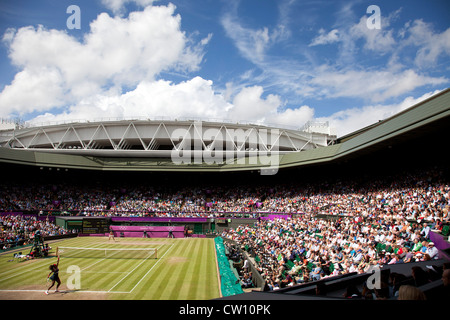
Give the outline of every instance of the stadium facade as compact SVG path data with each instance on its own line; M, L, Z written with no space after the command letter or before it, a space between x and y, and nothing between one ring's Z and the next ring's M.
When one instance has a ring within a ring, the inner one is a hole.
M190 120L153 120L145 119L89 122L85 121L42 126L17 126L5 125L0 132L0 162L49 168L84 169L108 171L132 171L217 172L244 171L256 170L276 173L281 168L298 167L313 164L335 162L392 147L399 143L417 141L416 149L421 150L444 143L447 137L450 112L450 89L447 89L389 118L337 139L327 125L315 126L311 125L301 130L246 124Z

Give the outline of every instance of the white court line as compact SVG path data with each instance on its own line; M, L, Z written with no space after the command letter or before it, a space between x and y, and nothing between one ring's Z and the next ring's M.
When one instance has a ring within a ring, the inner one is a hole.
M4 272L4 273L8 273L12 272L14 273L12 275L8 277L0 277L0 281L8 280L9 279L35 270L44 268L45 265L49 265L49 261L41 260L43 261L37 261L35 260L38 265L35 267L30 269L26 269L25 271L17 273L15 273L13 272L17 271L16 269L12 269ZM26 265L25 265L19 267L24 267L26 268L31 265L28 264Z
M134 268L130 271L120 280L108 291L109 293L113 289L127 277L137 268L149 258L147 258L140 263ZM158 259L158 260L148 272L141 279L138 283L139 284L142 280L148 273L151 270L156 266L165 255L172 247L175 244L172 244L170 248L166 251L162 257ZM131 293L137 285L132 289L132 290L127 293ZM156 249L160 249L163 245L161 245L161 246Z
M23 274L38 269L42 268L47 264L48 267L49 263L49 259L51 258L47 258L43 260L29 260L33 262L37 265L33 268L27 268L31 266L32 265L28 264L22 265L17 268L11 269L0 273L0 281L3 281ZM18 268L25 268L25 271L17 273L16 272ZM7 274L12 272L12 275L7 277L2 277L2 275ZM95 245L94 244L93 248L97 248L95 247L103 245L100 243ZM67 258L69 257L61 257L61 259Z
M0 289L0 292L43 292L46 290L27 289ZM59 293L65 293L75 291L73 292L86 293L109 293L109 291L102 291L82 290L66 290L68 291L62 290L61 289ZM130 293L128 292L114 291L111 293Z
M147 275L149 273L153 270L153 268L162 260L158 260L157 263L155 263L139 281L131 290L129 293L131 293L140 283ZM175 243L173 243L170 247L163 255L160 259L161 259L168 253Z
M147 272L139 281L130 291L112 291L121 281L127 277L138 267L149 258L144 260L134 268L130 271L118 282L108 291L101 290L97 291L87 290L89 291L77 290L75 292L86 293L131 293L139 284L153 269L160 261L172 248L175 243L173 243L169 248ZM4 289L0 289L0 292L41 292L44 290L10 289L12 290ZM44 266L38 266L27 270L23 272L14 274L10 277L4 278L0 278L0 281L2 281L35 269L41 268ZM164 244L157 248L158 249L163 248ZM89 272L88 270L84 272ZM125 273L124 271L120 273ZM103 244L98 244L101 245ZM94 273L96 272L91 272Z
M83 271L90 268L95 265L107 259L108 258L104 258L96 262L81 269Z

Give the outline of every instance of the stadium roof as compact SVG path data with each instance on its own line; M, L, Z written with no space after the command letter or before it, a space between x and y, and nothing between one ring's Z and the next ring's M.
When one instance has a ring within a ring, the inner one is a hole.
M129 120L109 122L88 122L0 131L0 162L45 167L84 169L114 171L145 171L224 172L231 171L277 169L338 161L385 148L402 141L411 141L428 132L439 130L447 132L450 113L450 89L447 89L391 117L338 139L331 134L252 125L216 123L193 121L169 121Z

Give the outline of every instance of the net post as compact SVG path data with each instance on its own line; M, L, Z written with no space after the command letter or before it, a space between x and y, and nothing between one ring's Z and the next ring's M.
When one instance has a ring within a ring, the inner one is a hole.
M155 248L155 259L159 258L158 257L157 252L157 248Z

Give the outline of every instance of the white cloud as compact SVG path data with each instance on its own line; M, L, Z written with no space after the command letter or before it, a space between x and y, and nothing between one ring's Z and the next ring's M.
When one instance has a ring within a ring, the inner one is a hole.
M317 118L316 121L329 121L330 127L334 128L338 136L342 136L390 117L438 93L440 91L435 91L433 92L429 92L417 98L410 96L399 103L393 104L381 104L367 105L360 108L352 108L339 111L329 116Z
M225 29L226 33L234 42L236 46L240 52L244 57L250 61L259 62L263 60L265 52L268 46L270 38L268 32L268 28L264 27L264 28L255 30L251 29L245 28L237 22L235 18L228 14L222 18L222 24Z
M159 1L157 0L101 0L102 4L107 8L112 11L115 15L119 15L123 14L125 10L125 6L129 3L133 3L141 7L146 7L153 4L153 2Z
M403 70L397 70L395 65L383 70L356 70L352 69L346 70L336 70L329 66L324 65L317 69L318 75L311 80L311 84L315 85L317 90L321 96L328 97L355 97L365 99L369 101L378 102L388 99L397 97L410 92L417 88L429 85L441 85L449 82L449 80L443 77L438 78L422 75L411 69Z
M150 6L139 12L132 12L125 18L101 13L90 25L90 30L81 41L60 30L48 30L41 26L7 30L2 41L8 46L10 59L20 70L12 83L4 88L0 95L0 108L2 115L32 113L37 111L42 114L29 121L33 123L78 120L92 120L104 118L157 117L182 118L190 117L208 119L229 119L234 121L269 122L302 126L310 117L311 110L307 108L281 110L282 102L280 96L272 94L265 96L263 86L240 86L236 94L229 93L225 96L214 91L212 81L197 77L178 83L155 79L160 72L183 71L193 71L198 69L204 54L204 47L213 38L211 33L197 42L180 30L180 16L174 14L175 6L169 5L157 7ZM283 30L278 28L270 34L266 27L248 34L242 30L256 47L253 52L264 54L267 45L275 38L282 36ZM109 1L110 5L117 10L126 2L120 1Z
M433 32L431 24L425 23L421 20L417 20L412 23L406 23L402 29L396 32L392 25L400 16L401 8L390 13L383 13L381 21L381 29L368 29L367 24L367 16L362 16L356 24L340 24L339 29L334 29L327 33L324 29L320 30L318 36L313 39L309 46L337 43L337 49L340 53L334 62L328 62L312 69L314 74L307 82L313 93L323 98L333 98L342 97L361 98L368 102L379 103L394 98L400 97L424 86L434 86L448 84L450 80L444 76L437 77L428 75L429 68L419 69L415 67L431 67L436 66L438 57L450 53L450 28L441 33ZM370 64L370 58L379 59L382 55L386 56L386 65L375 67ZM411 57L415 58L415 65L410 63Z
M301 128L309 121L313 120L315 111L311 106L304 105L297 108L288 108L281 112L274 114L268 119L267 118L266 123L271 124L275 124L294 127L297 128Z
M325 31L322 27L319 31L319 35L313 39L309 46L314 46L327 44L336 42L340 40L339 36L339 32L338 29L334 29L327 33L325 33Z
M66 111L54 114L48 112L33 119L28 122L37 124L42 123L76 120L89 120L133 118L148 118L152 119L165 118L170 119L193 118L236 121L237 122L268 123L300 127L312 117L313 109L306 106L296 109L279 110L282 104L281 98L276 95L269 95L263 98L264 92L261 86L243 87L230 104L224 96L214 91L212 81L198 77L194 78L177 84L162 80L154 81L141 81L134 90L121 94L113 90L86 98L73 105Z
M231 38L243 57L254 64L256 68L249 71L253 76L247 79L236 79L227 89L228 93L232 88L240 88L244 86L257 85L266 88L275 88L280 92L301 103L301 99L315 97L326 99L342 97L361 98L368 102L377 103L390 99L400 97L422 87L441 85L450 82L445 76L431 76L426 69L420 70L403 58L411 56L411 52L406 50L407 42L417 47L416 63L436 62L436 57L449 51L450 31L439 34L434 33L429 25L418 22L405 26L401 38L391 25L399 19L402 8L382 15L381 29L368 29L366 14L354 22L351 5L343 7L340 17L344 14L349 18L336 23L331 30L320 29L317 35L310 40L308 45L300 45L296 59L285 58L283 52L277 56L268 53L278 39L272 38L273 34L268 27L248 28L238 19L235 5L223 17L221 22L227 34ZM324 60L319 60L324 51L316 51L313 47L321 45L336 45L336 54L329 58L326 52ZM385 65L380 64L376 68L372 63L372 58L378 62L385 58ZM407 40L404 36L408 31L410 36ZM288 25L282 25L286 30ZM284 34L290 34L287 29ZM233 85L236 81L240 85Z
M12 112L19 113L30 112L52 106L52 100L55 107L65 104L73 104L92 95L96 95L115 87L119 92L122 88L135 86L142 81L152 81L162 71L192 72L198 69L204 55L203 47L210 40L210 35L198 43L188 38L180 28L180 16L174 14L175 6L169 4L168 6L148 7L142 11L129 13L128 18L112 17L102 12L90 25L90 32L85 35L83 41L79 41L64 31L56 30L48 30L43 27L26 27L15 30L8 29L2 40L8 47L10 60L21 70L10 85L6 86L0 94L0 104L1 116L6 116ZM27 83L26 78L46 80L39 85L35 82ZM44 95L43 99L33 99L40 95Z
M265 122L270 114L275 113L281 104L281 100L279 96L273 95L268 95L266 99L262 98L263 88L258 86L244 88L233 98L233 106L228 113L230 118L233 120L252 120L258 122Z
M435 33L432 28L432 25L421 20L416 20L411 24L405 25L405 28L409 34L409 37L405 39L405 46L412 45L418 47L417 53L415 59L415 63L420 67L424 67L424 68L435 65L438 59L442 55L450 56L450 28L440 33Z
M113 91L89 97L70 107L68 111L58 114L49 113L37 117L30 122L38 123L42 122L65 121L73 119L98 120L108 118L148 118L152 119L162 117L173 119L186 117L201 118L205 119L223 117L230 106L221 95L215 94L212 88L212 81L205 80L199 77L176 84L164 80L152 81L143 81L138 84L135 89L122 94Z
M396 42L393 35L393 30L388 28L389 26L388 22L390 18L386 17L381 21L383 21L383 25L381 29L368 29L366 22L368 17L364 16L360 18L359 23L352 26L349 30L349 34L353 40L364 39L365 42L363 46L364 49L369 50L376 52L383 53L391 52L395 48Z
M8 115L16 112L22 115L29 112L46 110L54 107L63 105L65 100L64 95L64 91L60 84L61 82L61 75L57 70L53 69L39 70L25 70L20 72L15 75L14 79L10 85L5 86L0 96L0 115Z
M204 46L208 44L212 38L213 37L213 33L209 33L207 37L203 38L200 42L201 45Z
M285 40L289 37L290 33L282 20L271 30L267 27L263 27L254 29L246 26L239 20L236 14L238 2L233 2L229 11L224 14L220 22L225 30L227 36L232 40L242 56L253 63L258 64L264 62L267 50L280 41Z
M328 121L339 137L384 119L404 110L437 93L438 91L427 93L418 98L410 97L403 99L400 103L384 104L369 104L359 108L344 109L326 117L314 118L315 108L305 105L295 108L289 108L283 109L283 102L279 96L270 94L265 97L263 88L259 86L244 87L234 97L232 102L228 102L225 96L215 92L212 81L198 77L176 84L162 80L141 82L134 90L121 94L114 90L85 99L70 107L68 111L55 114L47 113L34 118L31 122L36 124L49 122L75 120L93 120L123 118L144 118L157 119L162 118L179 119L183 118L225 120L273 125L279 125L300 128L308 121L312 120L323 121Z

